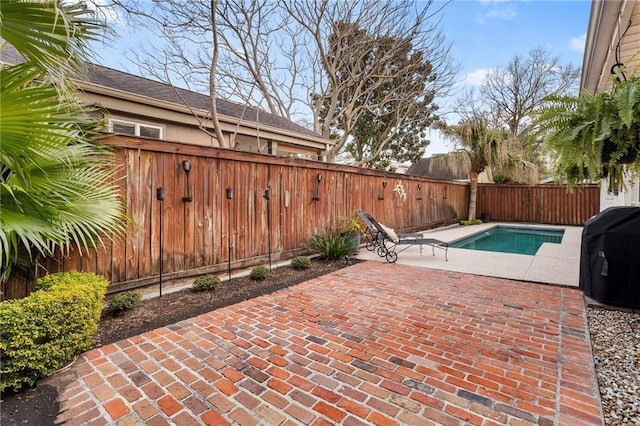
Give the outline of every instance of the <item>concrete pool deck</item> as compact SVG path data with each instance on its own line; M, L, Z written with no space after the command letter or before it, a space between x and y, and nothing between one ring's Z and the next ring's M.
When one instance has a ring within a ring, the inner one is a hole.
M444 252L437 249L433 257L431 247L425 244L421 254L419 245L409 246L398 246L397 251L404 250L398 254L397 263L402 264L487 276L574 287L578 287L581 234L582 226L562 226L527 224L499 223L497 222L471 226L457 226L421 232L426 236L450 243L500 225L534 227L552 229L565 229L561 244L544 243L535 256L452 248L448 249L448 261L445 261ZM387 261L374 253L362 248L357 257L364 260Z

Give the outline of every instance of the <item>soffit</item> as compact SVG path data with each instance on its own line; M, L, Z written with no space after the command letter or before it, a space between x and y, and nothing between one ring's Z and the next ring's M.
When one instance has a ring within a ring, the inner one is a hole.
M581 89L594 93L598 91L605 90L611 86L611 70L618 60L625 65L627 77L640 63L640 57L637 53L640 48L640 2L631 0L623 1L593 1L591 10L583 63ZM620 41L619 57L616 59L616 48ZM632 25L627 29L630 21Z

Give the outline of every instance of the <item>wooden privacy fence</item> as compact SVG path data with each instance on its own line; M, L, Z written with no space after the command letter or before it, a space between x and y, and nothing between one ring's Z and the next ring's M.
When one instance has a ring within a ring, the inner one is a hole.
M597 185L588 185L584 187L574 188L573 192L568 192L565 185L540 185L536 186L522 185L511 185L479 184L477 198L477 214L479 218L482 213L490 213L491 220L513 222L531 222L548 224L583 225L585 221L599 212L600 190Z
M385 223L402 231L412 231L455 222L464 217L468 209L468 188L466 184L429 179L326 163L122 136L113 136L103 142L115 147L114 161L127 212L135 220L124 239L108 242L106 247L80 254L76 252L45 261L39 271L57 272L77 269L104 275L111 283L109 292L133 288L158 281L161 251L164 277L168 279L226 271L229 264L233 270L267 263L270 254L273 261L301 253L303 243L312 234L337 228L341 218L360 208ZM2 290L7 298L23 297L32 287L32 279L15 275ZM187 176L182 167L184 160L190 161L189 185L190 203L182 200L187 194ZM158 201L156 191L161 186L165 191L165 201ZM161 208L163 212L162 249L160 245L160 220ZM270 192L270 200L263 197L267 188Z

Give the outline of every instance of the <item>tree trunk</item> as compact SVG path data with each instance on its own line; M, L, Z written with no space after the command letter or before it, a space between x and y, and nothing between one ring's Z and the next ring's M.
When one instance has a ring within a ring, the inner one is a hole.
M478 177L478 173L474 172L470 172L470 195L469 204L468 221L472 221L476 219L476 209Z
M217 23L216 19L217 7L217 0L211 0L210 4L211 12L211 18L212 38L213 50L209 75L209 82L211 106L211 117L216 137L218 140L218 146L222 148L230 148L230 141L226 141L222 132L218 117L217 108L217 92L215 80L219 51L217 32Z

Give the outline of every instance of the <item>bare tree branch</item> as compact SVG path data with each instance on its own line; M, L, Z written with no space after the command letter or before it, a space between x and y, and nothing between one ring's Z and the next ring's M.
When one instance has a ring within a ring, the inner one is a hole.
M542 104L546 96L553 95L564 95L576 89L579 76L579 69L570 64L566 65L561 64L559 57L552 57L548 50L541 48L537 48L530 51L527 58L520 55L514 56L505 68L497 68L489 72L481 89L482 96L497 123L507 128L511 134L516 135L522 133L529 124L528 118L533 110Z
M210 5L210 14L212 34L213 52L210 65L209 78L209 89L211 105L211 117L217 140L220 147L229 148L231 141L225 141L218 118L217 109L217 88L215 76L216 76L217 64L219 52L219 47L217 33L217 0L211 0Z
M319 2L301 0L284 5L292 18L308 32L315 46L318 63L323 69L322 78L314 87L312 108L316 130L335 141L335 145L329 156L334 157L352 141L356 124L369 115L376 115L391 105L402 111L411 110L412 106L425 99L433 99L436 93L442 93L453 86L453 79L456 69L449 54L450 44L446 42L438 27L439 21L435 20L440 9L433 11L433 2L426 2L419 11L411 1L387 1ZM415 115L416 121L408 121L406 115L398 114L393 125L387 127L383 137L378 139L365 156L364 149L356 149L356 165L370 165L397 140L397 136L405 128L419 124L430 125L423 119L434 112L437 106L431 102L421 118ZM429 65L432 77L420 87L397 87L395 91L383 90L393 81L398 85L400 73L410 74L425 63L407 62L406 68L396 71L385 65L396 63L399 54L412 56L419 53ZM372 45L380 42L386 43L385 48L375 57L376 65L366 63L372 56ZM363 30L369 35L362 35Z
M379 125L380 138L361 139L363 156L358 159L359 164L371 165L383 156L407 156L392 148L410 127L422 146L429 142L419 135L436 119L434 97L446 94L453 86L453 78L457 70L451 59L450 47L439 27L441 12L447 3L433 0L418 3L407 0L354 1L298 0L275 2L268 0L231 0L208 2L199 1L155 0L152 4L138 0L109 0L135 23L152 31L158 41L141 50L136 62L145 73L162 80L167 73L187 87L268 111L300 123L312 123L315 131L335 141L335 146L329 154L332 159L354 139L356 125L369 117L384 114L389 123ZM409 81L395 93L388 89L391 81L401 82L403 76L415 74L425 64L429 65L430 78L418 85ZM405 56L407 69L393 70L399 52ZM420 103L430 120L419 119L415 105ZM387 43L380 53L372 55L372 43ZM377 64L362 65L373 56ZM365 30L369 37L358 36L358 30ZM388 111L400 106L398 113Z

